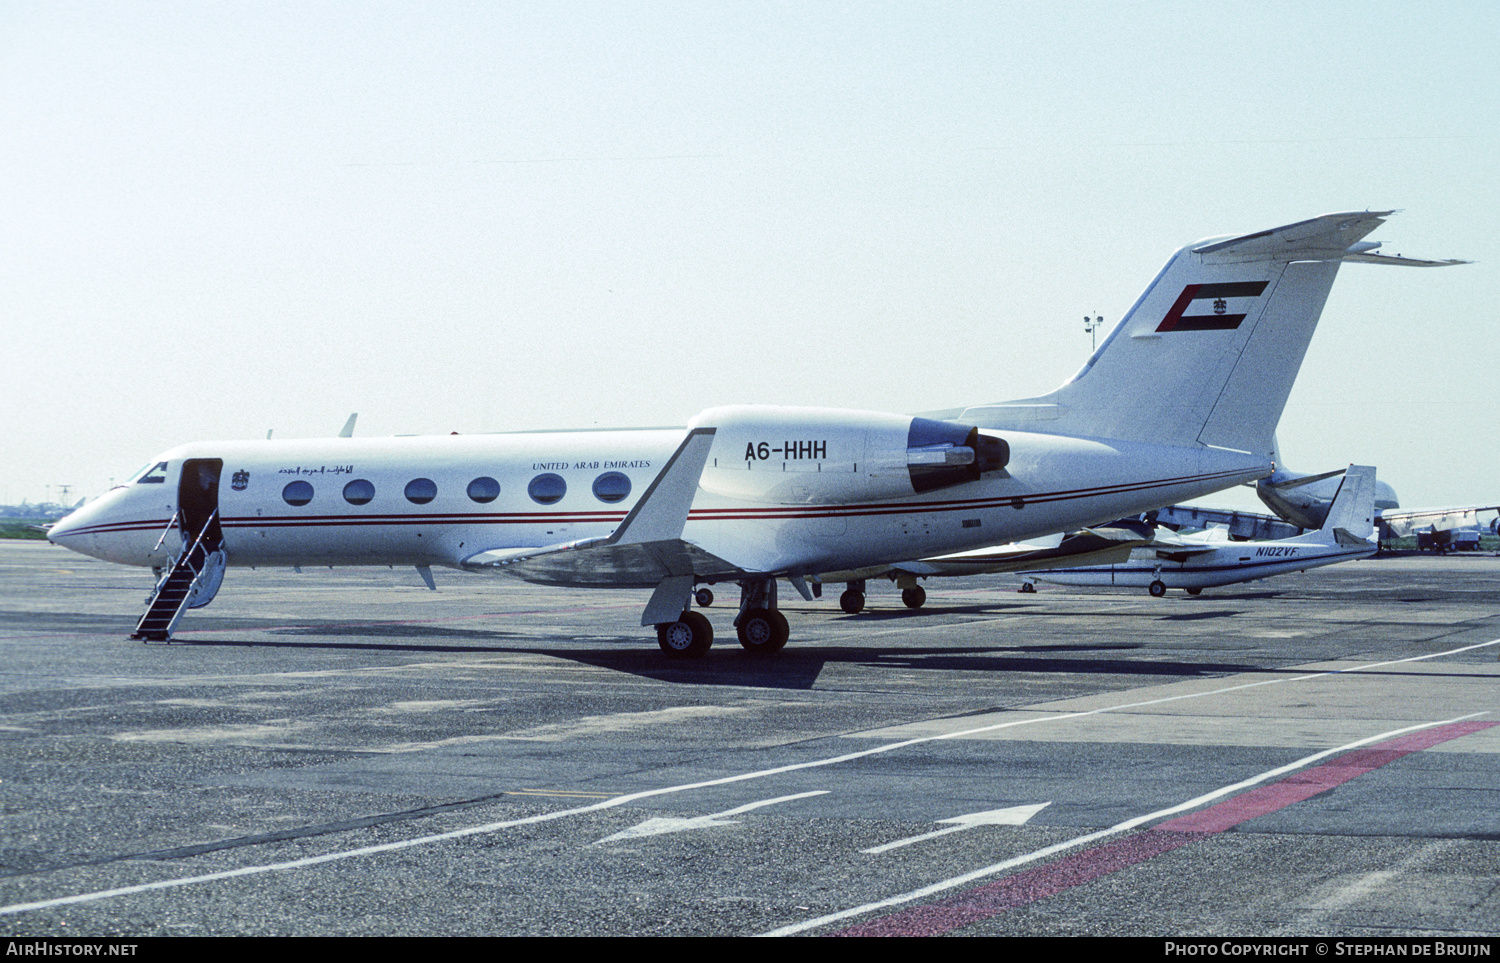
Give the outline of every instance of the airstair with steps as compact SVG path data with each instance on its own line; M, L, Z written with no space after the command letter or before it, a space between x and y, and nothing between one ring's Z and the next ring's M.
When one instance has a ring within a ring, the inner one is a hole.
M155 586L147 607L130 639L142 641L168 641L187 608L201 607L213 599L222 580L226 559L224 551L216 545L210 544L210 532L217 532L217 512L213 512L191 540L184 538L184 548ZM179 520L174 516L159 542L158 547Z

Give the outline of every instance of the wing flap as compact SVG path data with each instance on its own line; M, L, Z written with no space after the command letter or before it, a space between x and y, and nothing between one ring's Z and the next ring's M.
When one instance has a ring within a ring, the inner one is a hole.
M672 576L727 577L744 573L733 564L681 539L620 544L601 538L525 550L482 552L465 560L462 567L476 571L491 571L538 583L574 587L649 588Z

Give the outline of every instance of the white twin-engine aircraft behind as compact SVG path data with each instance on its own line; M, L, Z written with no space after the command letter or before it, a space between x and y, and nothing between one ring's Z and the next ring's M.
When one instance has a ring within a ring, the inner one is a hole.
M1304 528L1317 528L1326 518L1333 495L1337 489L1339 472L1335 471L1314 475L1303 475L1278 467L1276 472L1256 483L1257 495L1281 519ZM1500 510L1498 505L1475 505L1401 510L1395 491L1383 482L1378 487L1375 503L1377 528L1380 540L1390 540L1425 532L1450 534L1452 530L1482 524L1481 517Z
M1331 214L1265 232L1203 242L1179 250L1076 377L1049 396L922 417L833 409L743 406L708 409L682 429L188 444L157 456L148 469L54 525L50 540L86 555L165 571L135 638L167 639L183 610L211 600L229 565L413 565L429 580L433 564L577 588L653 588L643 618L669 656L702 656L713 639L708 619L688 607L695 584L738 581L742 598L735 624L745 649L771 653L786 643L789 627L777 607L776 580L785 578L808 598L807 576L981 547L1101 523L1269 475L1273 432L1339 266L1344 261L1431 264L1369 253L1377 244L1360 241L1391 212Z
M1345 471L1321 529L1285 540L1230 542L1227 537L1213 538L1213 534L1225 535L1222 529L1199 536L1168 536L1155 545L1134 549L1129 560L1116 564L1057 568L1029 573L1024 592L1032 580L1079 586L1145 587L1153 597L1162 597L1169 588L1181 588L1196 596L1205 588L1246 582L1367 557L1378 552L1378 543L1370 539L1375 530L1375 468L1368 466L1351 466Z

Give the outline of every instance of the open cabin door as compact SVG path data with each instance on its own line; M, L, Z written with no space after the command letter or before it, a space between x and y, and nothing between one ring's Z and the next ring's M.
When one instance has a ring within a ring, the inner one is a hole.
M222 459L187 459L183 464L178 490L179 524L185 545L191 545L202 534L202 548L209 553L220 550L223 540L218 511L219 481L223 466Z
M186 609L206 606L213 598L221 584L227 563L218 511L218 492L223 463L221 459L189 459L184 462L179 482L177 519L183 542L182 549L170 568L159 580L131 638L146 641L164 641L169 639Z

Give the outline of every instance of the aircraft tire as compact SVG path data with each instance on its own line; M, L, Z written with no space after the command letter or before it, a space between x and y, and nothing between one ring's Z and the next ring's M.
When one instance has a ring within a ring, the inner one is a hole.
M712 645L713 633L711 625L706 617L694 611L686 611L678 621L658 624L657 629L659 647L670 658L700 658L706 655Z
M711 606L714 600L714 595L712 591L705 587L696 590L694 594L696 603L700 607L707 607Z
M1017 591L1021 593L1031 594L1036 592L1035 584L1028 582L1023 582Z
M1200 595L1202 591L1202 587L1194 587L1190 588L1187 588L1186 591L1189 595L1194 596Z
M853 615L861 612L865 605L865 598L864 593L851 589L842 593L840 597L840 606L845 613Z
M1157 598L1163 597L1166 593L1167 587L1161 580L1153 580L1148 587L1148 591L1151 596Z
M743 614L737 627L738 638L743 648L748 652L768 655L776 652L783 648L788 640L790 631L788 622L779 610L761 609L751 609Z
M903 589L901 595L903 603L908 607L912 609L920 609L924 604L926 600L926 594L924 589L918 586L906 589Z

